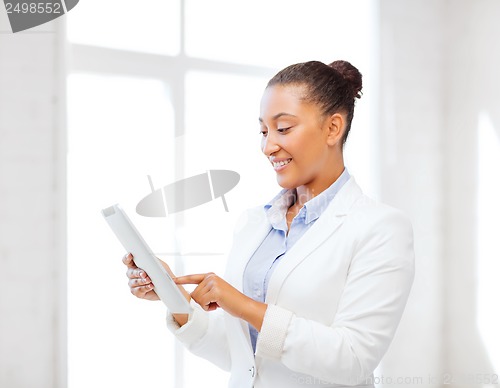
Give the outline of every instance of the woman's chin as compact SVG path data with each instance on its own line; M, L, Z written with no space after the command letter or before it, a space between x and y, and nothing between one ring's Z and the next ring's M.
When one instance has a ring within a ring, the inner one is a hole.
M295 180L287 179L284 177L279 175L276 177L278 185L285 189L292 189L297 187L297 184Z

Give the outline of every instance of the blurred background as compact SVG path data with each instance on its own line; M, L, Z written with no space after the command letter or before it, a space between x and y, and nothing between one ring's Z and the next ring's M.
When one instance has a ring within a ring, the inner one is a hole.
M155 252L179 274L210 271L222 274L235 220L245 208L267 202L280 188L259 147L259 101L268 79L285 65L314 59L328 63L338 59L348 60L363 73L364 87L345 152L346 166L367 194L406 212L414 224L417 277L397 335L376 373L376 386L487 387L500 385L500 313L499 309L500 235L500 2L496 0L333 0L295 1L107 0L82 0L68 15L36 28L12 35L5 11L0 7L0 315L0 388L174 387L225 387L229 375L183 350L166 329L164 305L137 300L129 293L122 258L124 251L101 217L100 210L117 202L125 208ZM151 191L148 174L155 188L211 169L226 169L238 172L242 181L226 195L229 213L219 200L164 218L147 218L135 214L135 205Z

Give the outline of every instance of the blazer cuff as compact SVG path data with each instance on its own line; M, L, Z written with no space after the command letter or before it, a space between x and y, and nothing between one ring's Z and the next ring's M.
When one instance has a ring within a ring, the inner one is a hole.
M168 328L180 341L186 345L191 345L203 337L206 333L208 328L209 318L206 311L205 311L195 302L191 299L190 303L193 308L191 312L188 316L188 321L182 326L179 325L173 316L171 312L167 310L166 323Z
M274 305L270 304L267 307L260 332L257 339L256 350L255 356L273 359L280 359L283 352L284 343L287 335L289 325L294 313L290 311Z

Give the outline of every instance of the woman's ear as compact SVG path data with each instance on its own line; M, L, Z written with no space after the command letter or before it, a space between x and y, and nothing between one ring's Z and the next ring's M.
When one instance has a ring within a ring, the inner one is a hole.
M327 145L334 146L341 143L343 135L345 131L345 116L339 113L335 113L327 118L327 122L326 123L328 126Z

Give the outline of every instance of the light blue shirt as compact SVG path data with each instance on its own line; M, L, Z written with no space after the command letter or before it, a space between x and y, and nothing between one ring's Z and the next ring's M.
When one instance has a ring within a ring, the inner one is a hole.
M327 207L331 201L344 184L349 180L350 176L346 168L343 172L331 186L304 204L292 221L288 235L287 234L288 229L286 219L287 210L294 202L297 194L296 189L284 189L264 206L267 217L272 226L268 234L254 253L248 262L244 272L243 283L243 290L244 294L259 302L265 301L269 279L279 261L286 260L286 253L313 224ZM255 352L258 332L253 326L249 325L250 336L254 352Z

